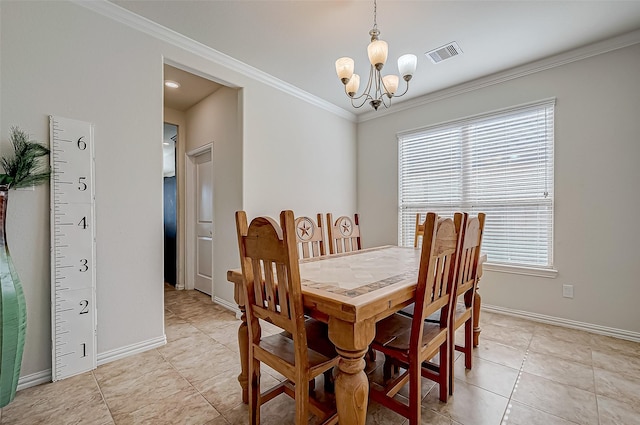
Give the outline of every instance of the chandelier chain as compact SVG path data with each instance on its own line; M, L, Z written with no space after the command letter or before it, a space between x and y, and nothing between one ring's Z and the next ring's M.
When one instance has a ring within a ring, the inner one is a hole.
M377 29L377 0L374 0L374 28Z

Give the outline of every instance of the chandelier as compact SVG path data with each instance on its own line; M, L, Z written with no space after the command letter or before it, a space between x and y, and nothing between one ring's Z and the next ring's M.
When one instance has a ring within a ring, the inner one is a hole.
M354 59L347 57L339 58L335 63L337 75L345 87L345 92L350 99L353 107L359 108L368 102L376 111L382 103L387 109L391 104L391 99L406 94L411 79L417 65L417 57L412 54L406 54L398 58L398 70L406 84L406 88L402 94L396 94L400 78L396 75L381 75L381 71L387 59L388 53L388 46L386 42L379 39L380 32L377 28L377 2L374 0L374 22L373 27L369 32L371 41L367 48L369 60L371 64L369 78L363 94L356 96L360 83L360 76L354 73Z

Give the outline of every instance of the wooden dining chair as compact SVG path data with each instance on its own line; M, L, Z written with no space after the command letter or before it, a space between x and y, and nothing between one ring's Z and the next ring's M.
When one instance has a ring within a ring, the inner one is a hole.
M333 254L345 252L357 251L362 249L360 236L359 219L358 214L356 213L353 220L347 216L341 216L333 222L332 213L327 213L327 225L329 244L329 253Z
M300 258L305 258L316 257L326 255L324 231L323 226L323 219L322 214L317 214L317 222L310 218L311 217L302 216L295 219L295 230L298 247L298 251Z
M287 210L280 213L280 225L269 217L257 217L248 225L245 211L236 212L237 233L245 292L245 300L249 339L249 424L255 425L260 423L260 406L283 392L294 398L296 406L295 425L308 424L309 412L319 418L322 424L337 424L337 415L335 407L329 406L310 396L309 381L338 364L338 357L329 357L308 348L296 243L293 211ZM286 380L263 392L260 391L260 366L263 362L285 376ZM280 328L290 335L277 334L265 337L261 335L260 318Z
M480 213L475 217L467 218L462 234L462 241L458 259L459 263L457 275L458 283L453 322L451 329L451 340L452 348L450 352L452 363L455 350L464 353L465 368L472 369L473 329L475 325L473 321L473 308L478 278L478 269L485 219L485 213ZM464 344L458 344L455 338L456 330L464 325ZM454 368L451 368L449 390L453 395L454 383Z
M410 318L397 313L377 323L376 335L371 347L381 352L388 358L394 359L405 371L398 376L385 381L384 387L371 382L370 398L409 419L409 425L420 425L421 401L421 377L426 377L438 383L440 387L439 395L440 401L447 402L449 394L449 371L452 366L450 362L449 345L451 318L451 311L456 291L457 254L461 242L460 233L456 231L454 220L463 221L463 216L457 213L455 218L440 218L434 213L427 213L416 290L414 317ZM409 383L408 405L394 397L401 388ZM425 322L425 318L436 311L441 311L441 319L439 323ZM433 364L428 361L439 353L439 364ZM389 374L385 365L385 375Z
M353 220L347 216L341 216L334 222L331 213L327 213L327 225L329 244L329 254L335 254L345 252L358 251L362 249L360 235L359 218L356 212ZM376 353L374 349L369 349L367 356L372 363L376 360Z
M314 222L310 217L302 216L295 219L295 231L299 258L310 258L326 255L322 213L317 213L317 222ZM328 333L328 327L326 323L323 323L311 318L307 318L306 323L309 347L324 354L329 356L326 340ZM324 388L326 392L333 393L334 389L334 381L332 371L329 370L324 373ZM316 382L311 382L311 388L313 389Z
M477 287L479 262L485 218L485 213L480 213L475 217L470 218L464 212L464 227L461 222L459 229L462 240L458 260L458 268L457 275L458 283L455 303L452 311L453 315L450 340L450 353L452 365L455 351L461 351L464 355L465 368L471 369L473 361L472 349L473 345L473 329L475 325L473 315L473 306ZM464 341L458 345L455 337L456 331L464 325ZM403 309L400 313L409 317L413 317L415 306L413 304ZM424 320L430 322L437 322L441 319L439 310ZM449 392L453 395L454 387L454 368L452 367L450 373Z
M416 217L415 235L414 238L414 248L417 248L418 246L419 237L423 237L424 235L424 224L420 219L421 214L417 212Z

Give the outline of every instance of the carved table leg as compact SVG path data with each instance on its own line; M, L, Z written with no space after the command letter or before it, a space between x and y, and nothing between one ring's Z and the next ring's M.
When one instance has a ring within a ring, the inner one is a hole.
M339 371L335 383L336 404L340 423L364 425L366 420L369 386L368 379L364 371L366 364L364 357L368 350L364 350L357 352L347 352L336 348L341 357L338 367Z
M473 331L473 347L477 347L479 343L479 336L481 332L481 329L479 325L480 312L481 308L481 297L479 293L478 294L480 280L483 274L483 265L486 260L486 254L480 258L477 273L476 291L474 296L473 311L473 322L474 326Z
M480 329L479 323L481 303L481 297L479 293L478 293L476 288L476 293L474 297L473 312L473 321L474 325L473 332L473 347L477 347L479 343L479 336L481 332L481 327Z
M241 318L242 322L238 330L238 339L240 355L241 373L238 377L238 380L242 389L242 400L246 405L248 401L248 330L246 312L244 306L240 306Z
M350 323L330 318L329 323L329 338L335 345L340 358L335 385L335 392L339 423L351 425L364 425L366 421L369 387L368 379L364 371L366 364L364 357L367 353L369 345L373 338L375 330L375 323Z

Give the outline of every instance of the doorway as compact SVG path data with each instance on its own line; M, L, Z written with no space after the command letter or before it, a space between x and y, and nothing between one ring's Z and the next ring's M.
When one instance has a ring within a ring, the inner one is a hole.
M164 282L176 287L177 279L177 230L178 226L177 213L177 192L176 169L176 144L178 133L178 126L164 122L163 151L163 188L164 210Z
M182 65L165 63L163 67L164 87L164 122L174 124L177 128L177 137L175 143L175 174L177 186L177 231L176 256L177 260L176 275L176 289L194 289L194 280L188 269L188 263L193 253L188 244L187 237L186 170L187 157L186 152L195 148L201 131L206 128L207 122L199 112L201 108L197 105L223 86L186 69ZM167 81L174 84L167 85ZM207 293L213 292L209 289Z

